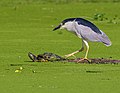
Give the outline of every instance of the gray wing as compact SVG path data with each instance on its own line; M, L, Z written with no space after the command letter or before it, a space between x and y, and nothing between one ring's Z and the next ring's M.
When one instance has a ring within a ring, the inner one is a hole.
M90 28L90 27L79 24L76 22L74 22L75 31L77 36L84 39L85 40L95 42L103 42L106 46L110 46L111 45L111 41L110 40L106 34L100 30L101 34L99 33L97 33Z

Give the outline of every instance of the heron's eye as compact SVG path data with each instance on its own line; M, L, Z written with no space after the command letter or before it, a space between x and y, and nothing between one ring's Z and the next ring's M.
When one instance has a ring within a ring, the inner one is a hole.
M65 25L66 23L67 22L63 22L62 25Z

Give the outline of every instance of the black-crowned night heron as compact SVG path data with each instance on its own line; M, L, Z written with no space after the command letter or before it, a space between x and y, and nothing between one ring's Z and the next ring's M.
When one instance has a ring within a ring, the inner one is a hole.
M87 57L89 49L88 41L97 42L101 42L105 44L106 46L110 46L111 44L111 42L107 35L103 32L97 27L92 23L91 22L86 20L82 18L70 18L63 20L57 27L52 30L54 31L58 29L64 29L68 30L68 31L73 33L77 36L82 39L82 47L81 49L74 52L70 54L64 56L66 57L66 58L71 56L75 56L73 55L75 54L84 50L84 48L85 44L87 48L85 56L82 60L87 59ZM79 61L81 61L80 59Z

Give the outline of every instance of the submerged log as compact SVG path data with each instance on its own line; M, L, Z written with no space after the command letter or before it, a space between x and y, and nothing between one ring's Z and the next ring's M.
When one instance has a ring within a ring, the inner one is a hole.
M108 58L91 58L87 60L86 59L84 60L80 60L83 58L70 59L66 59L56 54L47 52L42 54L36 55L33 54L29 52L28 55L29 58L34 62L57 62L55 61L60 62L64 62L62 61L66 62L70 62L81 63L89 63L93 64L91 63L102 64L106 64L111 63L115 64L120 63L120 60L110 58L106 59Z

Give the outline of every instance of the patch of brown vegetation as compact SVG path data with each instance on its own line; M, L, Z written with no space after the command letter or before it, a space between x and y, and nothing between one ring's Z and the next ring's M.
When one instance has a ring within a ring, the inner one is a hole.
M88 59L91 61L85 60L81 60L83 61L77 62L82 58L79 58L75 59L69 59L68 62L72 62L81 63L93 63L100 64L98 63L102 64L106 64L111 63L115 64L120 63L120 60L111 59L99 58L94 58Z

